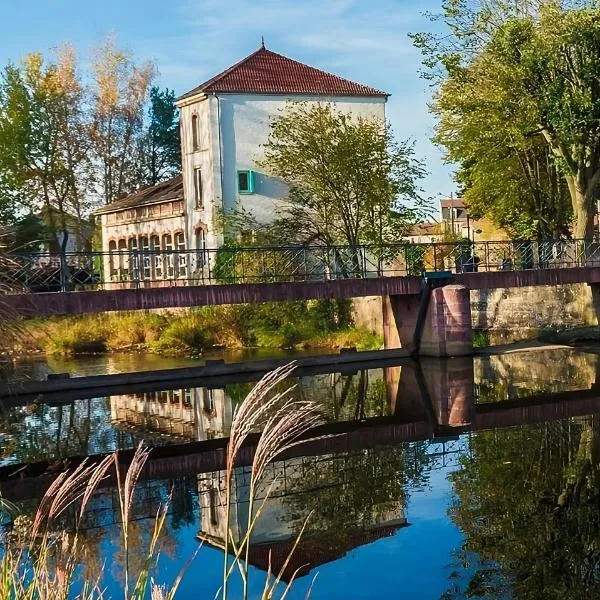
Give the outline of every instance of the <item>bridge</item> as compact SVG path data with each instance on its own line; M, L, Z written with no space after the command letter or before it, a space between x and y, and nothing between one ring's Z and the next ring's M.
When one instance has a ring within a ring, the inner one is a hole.
M0 254L1 279L7 293L1 297L3 304L19 316L43 316L278 301L381 296L386 348L402 347L413 353L438 356L467 354L471 352L469 290L588 283L594 291L600 280L600 244L591 240L509 241L468 242L464 241L443 243L342 246L297 246L256 248L226 247L216 249L157 251L117 251L108 253L32 254Z

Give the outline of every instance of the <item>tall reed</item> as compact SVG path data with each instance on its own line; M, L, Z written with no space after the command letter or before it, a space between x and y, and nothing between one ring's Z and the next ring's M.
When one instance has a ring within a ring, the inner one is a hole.
M123 594L124 600L173 600L182 579L194 556L184 566L169 587L155 580L153 568L160 551L158 541L166 519L168 502L161 504L156 514L148 550L137 572L132 572L129 559L132 509L136 487L150 453L149 449L139 445L127 469L120 463L118 453L111 454L95 466L84 462L72 471L60 473L43 496L32 520L20 515L15 520L15 527L7 542L0 564L0 598L15 600L65 600L72 596L77 569L81 561L80 526L90 501L101 482L111 475L115 478L121 521L121 536L125 559ZM293 388L275 393L275 387L292 374L296 364L291 363L265 376L248 395L235 412L226 454L226 478L225 495L227 526L221 595L223 600L229 599L228 583L236 568L242 579L244 600L248 597L249 555L252 531L268 497L268 492L257 508L254 502L256 487L268 464L283 451L298 443L301 436L320 421L316 406L310 402L294 400L290 395ZM241 450L248 435L256 430L262 430L253 458L251 477L248 528L240 542L236 542L230 527L230 505L234 471ZM277 573L268 572L262 596L263 600L272 599L296 548L299 536L285 563ZM87 579L81 582L80 600L101 600L105 598L100 581ZM75 510L75 526L72 532L62 531L58 526L60 517L72 506ZM281 599L285 598L294 579L295 573L282 592ZM234 559L228 559L230 549Z

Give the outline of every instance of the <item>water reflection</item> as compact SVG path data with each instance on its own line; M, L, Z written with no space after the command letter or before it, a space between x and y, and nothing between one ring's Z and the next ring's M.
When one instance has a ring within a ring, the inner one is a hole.
M581 395L595 389L599 364L597 355L565 350L422 362L382 368L299 376L283 385L295 384L297 397L313 400L320 406L327 422L368 422L388 417L391 423L421 424L422 435L445 435L467 426L475 429L521 423L526 418L536 420L578 414L588 414L593 406L593 398ZM136 447L141 440L155 446L177 443L195 442L227 437L235 407L251 389L254 381L200 387L131 393L63 402L59 398L49 404L40 399L21 406L5 409L0 415L0 449L4 463L57 459L74 455L86 455ZM573 396L545 405L543 396L573 391ZM532 399L529 411L515 409L510 413L510 401ZM484 406L492 404L497 411L485 411ZM580 397L580 404L565 401Z
M451 475L455 496L450 516L465 534L465 540L457 555L458 565L475 564L464 586L453 585L447 593L447 598L460 597L497 597L508 588L516 598L593 598L600 594L600 426L600 415L592 415L570 420L496 432L482 432L471 440L471 453L463 457L461 469Z
M278 571L307 517L308 525L293 561L285 568L284 579L300 568L300 575L320 573L314 598L348 598L369 596L362 582L377 564L377 575L366 578L371 593L383 598L396 598L400 580L407 598L589 598L600 594L600 411L597 356L564 350L394 367L298 377L296 393L319 402L328 421L393 428L422 423L424 435L388 438L380 433L361 438L358 446L339 435L326 446L307 446L295 455L271 464L258 491L259 500L272 490L251 538L250 562L256 569L252 576L261 584L270 557L273 569ZM252 386L252 382L114 396L73 402L63 406L38 405L10 409L5 415L5 455L18 462L40 457L91 453L116 447L132 447L141 438L156 444L205 440L227 436L234 408ZM169 515L161 540L165 550L160 564L179 568L201 540L204 544L195 566L186 576L189 595L204 596L218 589L219 567L226 531L223 500L224 472L218 468L193 470L193 458L167 460L169 476L142 479L133 508L135 547L130 556L143 557L158 505L171 496ZM85 524L86 556L81 558L92 574L101 575L110 595L117 596L117 582L122 578L124 558L119 541L119 509L115 490L104 486L94 497ZM236 542L244 536L249 522L249 469L242 466L235 469L231 529ZM0 483L0 492L32 515L42 486ZM440 565L435 572L411 585L411 554L422 537L428 550L420 562ZM304 598L311 576L301 579L295 598ZM441 533L450 527L454 533L449 542ZM433 505L425 501L437 492L439 500Z

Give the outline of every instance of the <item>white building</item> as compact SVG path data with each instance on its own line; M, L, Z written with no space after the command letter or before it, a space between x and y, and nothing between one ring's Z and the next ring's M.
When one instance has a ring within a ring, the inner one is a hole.
M286 196L287 188L284 183L260 171L256 165L263 156L261 147L267 141L272 120L289 101L316 103L335 103L337 110L385 120L386 93L342 78L298 62L266 49L263 45L254 53L180 97L177 102L180 112L182 155L182 187L178 178L113 203L96 212L101 216L104 250L188 248L194 250L219 247L223 241L217 220L220 213L232 209L237 203L253 213L258 222L268 222L273 218L277 201ZM148 262L140 270L139 279L165 279L167 272L177 273L178 265L153 265ZM110 268L113 280L129 279L132 265L119 265L114 261ZM183 279L199 268L196 264L182 265L179 271Z

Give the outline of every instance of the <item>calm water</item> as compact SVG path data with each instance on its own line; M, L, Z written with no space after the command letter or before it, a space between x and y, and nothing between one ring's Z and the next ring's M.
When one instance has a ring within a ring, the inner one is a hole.
M561 350L423 363L420 371L411 365L295 378L297 395L320 403L326 421L378 423L372 434L359 438L339 437L326 453L299 452L297 457L274 463L265 475L258 497L273 489L253 533L250 560L252 597L260 597L269 556L277 569L309 513L308 527L284 579L296 568L302 569L289 598L304 598L316 575L311 598L593 598L600 594L600 399L596 401L599 362L597 354ZM152 444L182 443L227 436L233 409L253 383L224 384L220 386L76 400L57 407L36 404L8 409L3 416L1 447L4 464L133 447L140 439ZM157 507L172 492L169 516L162 538L161 578L170 582L199 544L203 544L181 587L181 598L213 598L220 584L223 557L224 509L218 501L223 488L223 472L181 473L175 460L169 479L141 482L135 507L134 556L142 558ZM119 544L118 508L113 489L98 493L86 520L86 567L92 575L104 569L103 582L116 598L124 560ZM115 356L48 365L53 371L80 374L178 366L155 358ZM233 535L240 538L246 529L249 492L247 469L240 467L235 473ZM35 498L20 498L24 510L34 510Z

